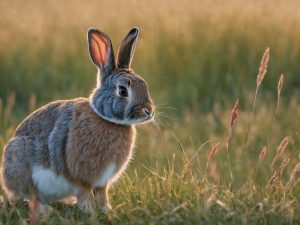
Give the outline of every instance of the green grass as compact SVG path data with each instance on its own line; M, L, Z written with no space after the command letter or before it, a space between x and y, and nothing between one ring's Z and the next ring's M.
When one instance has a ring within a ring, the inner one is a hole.
M41 218L40 224L300 224L300 191L299 173L291 190L287 193L284 188L288 181L292 170L299 161L300 128L299 85L300 59L298 1L292 1L288 4L283 1L259 1L243 2L231 0L224 4L208 1L176 1L169 2L153 1L145 3L131 0L106 3L94 0L84 5L79 1L29 1L0 1L0 35L0 149L4 148L19 123L33 110L52 100L82 96L88 96L95 83L95 69L89 59L85 37L88 27L95 26L110 34L115 48L132 25L140 27L141 33L132 67L148 81L151 95L158 106L159 129L152 124L139 126L134 158L122 178L110 188L110 198L113 210L106 215L97 208L92 214L82 214L77 207L59 203L53 204L54 212ZM25 202L19 201L16 206L11 206L3 192L0 192L0 224L26 224L28 210ZM268 72L259 90L253 120L247 145L243 146L250 118L255 89L255 82L262 53L269 46L271 52ZM228 149L233 175L232 179L227 161L226 145L231 109L237 97L240 101L238 118L234 127L231 141ZM290 160L277 183L270 188L266 188L269 180L282 161L290 155ZM286 136L290 138L287 149L272 168L271 164L281 140ZM281 72L286 76L276 117L272 119L275 111L277 94L277 82ZM209 152L216 143L220 143L218 154L208 163ZM267 155L260 164L258 160L260 150L267 144Z

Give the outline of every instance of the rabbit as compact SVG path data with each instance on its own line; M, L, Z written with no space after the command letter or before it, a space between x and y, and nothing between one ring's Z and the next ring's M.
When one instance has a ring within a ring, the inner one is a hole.
M69 197L76 197L79 208L88 212L94 208L94 196L99 200L102 210L107 211L111 208L108 198L108 189L112 182L116 181L126 168L131 157L136 135L135 125L150 122L154 118L155 106L149 94L147 83L130 68L139 32L138 28L132 28L121 43L119 50L116 65L112 44L108 35L101 31L91 27L87 32L88 46L91 60L98 70L96 87L88 98L78 98L70 100L61 100L52 102L38 109L31 114L17 127L14 135L9 141L5 147L3 155L2 182L6 193L11 200L24 199L29 201L29 216L31 220L36 220L38 213L46 208L48 204Z

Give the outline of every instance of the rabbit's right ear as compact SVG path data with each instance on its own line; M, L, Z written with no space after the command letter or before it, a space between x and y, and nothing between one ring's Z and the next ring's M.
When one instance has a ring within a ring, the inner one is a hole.
M132 59L134 54L136 42L137 42L139 31L139 29L135 27L131 29L122 42L118 53L118 57L117 64L118 68L127 69L129 69L131 64Z
M108 35L94 28L90 28L88 31L88 43L90 56L95 66L100 69L102 79L104 78L112 72L115 68L115 62L113 49L110 38L109 39Z

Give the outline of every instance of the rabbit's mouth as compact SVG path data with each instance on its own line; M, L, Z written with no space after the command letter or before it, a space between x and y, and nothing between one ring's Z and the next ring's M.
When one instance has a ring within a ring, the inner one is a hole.
M135 108L127 117L129 121L133 124L140 124L149 122L152 120L153 120L155 113L155 109L154 105L150 104L146 104L145 106L141 106L135 107Z
M150 117L150 115L146 117L141 118L131 119L130 118L129 123L133 125L136 124L142 124L150 122L154 119L154 114L152 115Z

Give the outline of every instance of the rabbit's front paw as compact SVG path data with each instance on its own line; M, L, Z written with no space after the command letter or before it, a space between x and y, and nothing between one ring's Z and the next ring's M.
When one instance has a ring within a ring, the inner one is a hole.
M38 208L38 213L42 215L48 215L52 213L53 209L50 205L42 204L40 204Z
M104 204L106 205L101 206L101 211L104 213L108 213L112 208L110 204L108 203Z
M85 212L86 213L91 212L94 208L94 204L93 195L90 193L85 192L81 192L77 197L77 204L81 211Z
M84 201L77 203L78 206L80 210L84 212L84 213L88 213L92 211L94 209L94 205L92 200L88 199L85 199Z

